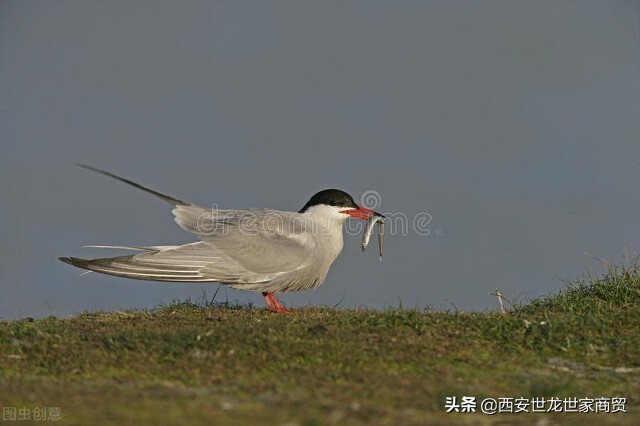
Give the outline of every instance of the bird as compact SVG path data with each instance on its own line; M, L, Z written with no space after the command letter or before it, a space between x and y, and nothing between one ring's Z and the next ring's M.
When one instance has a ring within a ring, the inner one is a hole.
M339 189L326 189L315 193L299 211L283 211L265 208L229 209L205 208L162 193L107 171L84 164L77 164L81 167L110 177L140 189L158 197L171 205L175 221L180 227L196 236L197 241L181 245L158 246L86 246L90 247L126 249L140 253L114 257L87 259L75 257L59 257L61 261L82 269L125 278L169 282L217 282L236 289L260 292L265 299L269 312L288 313L278 302L274 294L315 289L324 282L331 265L343 249L343 225L348 218L367 220L379 214L356 203L351 195Z

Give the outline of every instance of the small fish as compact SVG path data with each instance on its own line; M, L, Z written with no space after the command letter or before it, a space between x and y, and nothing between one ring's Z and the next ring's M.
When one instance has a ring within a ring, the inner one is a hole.
M384 220L381 219L378 223L378 236L379 256L379 262L382 262L383 248L384 228Z
M381 262L382 256L382 251L384 231L384 216L378 213L374 213L374 215L368 220L367 224L363 233L362 245L361 246L363 252L364 252L369 243L370 238L373 231L373 227L377 221L378 225L378 234L379 256Z

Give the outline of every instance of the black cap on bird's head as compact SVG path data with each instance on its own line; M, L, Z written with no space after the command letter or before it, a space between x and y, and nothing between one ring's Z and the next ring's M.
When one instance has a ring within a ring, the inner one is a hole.
M325 205L339 207L344 207L343 213L347 214L352 217L367 220L373 215L381 215L371 210L358 206L351 195L339 189L327 189L314 194L311 198L299 212L299 213L303 213L311 207L318 205Z
M309 208L316 205L325 205L349 208L358 208L352 196L342 190L334 189L326 189L313 195L305 205L299 212L303 213Z

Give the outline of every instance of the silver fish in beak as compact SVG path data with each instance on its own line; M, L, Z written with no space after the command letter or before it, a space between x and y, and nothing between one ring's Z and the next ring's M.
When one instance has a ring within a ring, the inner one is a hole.
M373 226L378 222L378 236L379 256L379 260L382 261L382 254L384 231L384 220L385 216L379 213L374 212L374 213L368 221L364 230L363 235L362 243L361 247L363 252L364 252L369 243L371 235L373 231Z
M382 218L378 223L378 236L379 256L379 262L382 262L383 247L384 231L384 221Z

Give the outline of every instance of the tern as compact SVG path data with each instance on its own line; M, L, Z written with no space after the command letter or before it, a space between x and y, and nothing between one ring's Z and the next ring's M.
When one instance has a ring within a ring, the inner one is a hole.
M277 293L315 289L323 283L330 267L343 248L343 224L349 218L367 220L378 213L357 205L352 196L340 189L327 189L317 193L297 212L262 208L240 209L207 209L159 192L112 173L79 163L83 168L97 172L151 193L173 206L174 220L179 226L195 235L199 241L177 246L88 246L92 247L126 249L142 252L137 254L105 258L87 259L72 257L59 257L61 261L82 269L133 279L172 282L217 282L237 289L261 292L270 311L282 313L287 312L278 302L273 293Z

